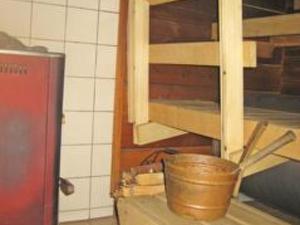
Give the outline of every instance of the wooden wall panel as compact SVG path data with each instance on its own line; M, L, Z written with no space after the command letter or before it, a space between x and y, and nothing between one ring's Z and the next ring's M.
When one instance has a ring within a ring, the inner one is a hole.
M211 30L210 24L217 19L216 1L198 0L188 0L184 1L180 1L170 4L151 7L150 34L150 39L151 43L181 42L193 41L206 40L210 40Z
M277 92L279 93L281 89L281 81L283 73L283 66L281 65L274 65L262 64L264 65L260 65L255 69L249 69L245 71L245 73L244 78L245 76L244 84L245 90L260 91Z
M296 47L292 48L290 47L285 49L285 54L284 71L282 85L282 92L283 94L296 95L300 95L300 47Z

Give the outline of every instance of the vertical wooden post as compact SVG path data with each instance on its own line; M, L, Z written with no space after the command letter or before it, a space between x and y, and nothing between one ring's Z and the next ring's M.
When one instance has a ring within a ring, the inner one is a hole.
M135 123L137 125L143 124L149 122L149 17L150 5L147 0L130 0L129 3L128 36L128 112L129 122Z
M242 22L242 0L219 0L219 22L220 44L220 53L221 65L220 69L221 89L221 133L222 157L228 159L230 153L239 150L243 148L244 131L243 110L243 45Z

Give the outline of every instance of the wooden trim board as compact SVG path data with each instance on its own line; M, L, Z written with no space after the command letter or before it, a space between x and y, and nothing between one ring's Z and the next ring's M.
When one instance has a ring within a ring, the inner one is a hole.
M220 65L219 48L219 42L199 42L197 43L192 43L152 44L150 47L150 63L155 64L162 64L195 65L218 66ZM245 41L244 44L244 67L257 67L257 45L255 41Z
M243 38L257 37L274 36L287 35L291 35L300 34L300 12L295 14L282 15L266 17L259 18L247 19L243 21ZM218 24L213 22L212 27L212 39L217 41L218 37Z
M143 145L151 143L162 140L179 136L186 134L186 132L160 124L156 123L146 123L148 124L136 125L134 127L134 143L138 145Z
M221 120L219 108L217 104L212 102L190 101L154 101L150 103L150 120L159 123L176 128L216 139L220 139L221 135L221 128L220 124ZM280 150L276 151L276 155L296 160L300 160L300 152L298 149L300 145L300 114L269 110L250 108L245 107L244 134L245 132L244 143L246 143L250 136L254 128L259 121L265 120L269 120L269 125L257 145L257 148L261 149L274 140L282 135L289 130L293 130L298 138L296 141L291 143Z

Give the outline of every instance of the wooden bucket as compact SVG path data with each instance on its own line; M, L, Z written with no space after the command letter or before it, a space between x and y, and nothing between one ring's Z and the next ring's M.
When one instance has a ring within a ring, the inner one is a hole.
M171 210L180 215L201 220L213 220L225 216L228 208L233 190L238 176L237 165L229 161L210 156L190 154L182 154L178 155L174 155L165 160L166 191L167 195L168 205ZM236 171L235 174L231 172Z
M288 132L260 151L238 165L230 161L211 156L192 154L181 154L171 156L165 160L165 169L166 189L168 204L169 208L178 214L200 220L213 220L224 217L229 207L231 197L238 178L239 174L243 172L245 168L257 162L265 157L296 139L296 135L291 131Z

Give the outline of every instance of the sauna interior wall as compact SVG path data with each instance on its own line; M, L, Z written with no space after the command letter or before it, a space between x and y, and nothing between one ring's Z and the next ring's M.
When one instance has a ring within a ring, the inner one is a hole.
M119 180L121 171L133 166L139 165L142 159L153 151L167 147L171 147L210 154L212 139L190 134L144 146L137 146L133 144L133 133L132 124L128 123L127 115L126 68L126 60L127 14L128 0L124 0L121 4L120 25L120 34L118 71L121 75L118 79L117 90L118 94L116 100L118 109L115 116L115 151L113 166L113 174L112 187L116 187ZM157 43L211 41L211 24L217 20L217 0L185 0L163 5L155 6L151 7L150 18L150 43ZM183 66L175 65L150 65L150 99L187 99L191 100L195 99L215 101L219 101L219 81L218 68L214 67ZM288 79L283 79L285 73L290 67L285 67L283 63L290 63L284 61L285 53L286 49L280 49L275 51L273 58L267 61L259 61L259 66L253 70L245 70L245 91L266 92L289 94L300 94L300 78L293 74L291 83ZM260 7L287 13L290 9L290 1L278 0L271 1L267 0L249 0L244 2L244 18L268 16L276 14L272 12L256 9ZM294 51L286 53L294 56ZM249 7L250 4L259 7ZM264 40L268 41L268 37ZM297 82L293 82L296 78Z

